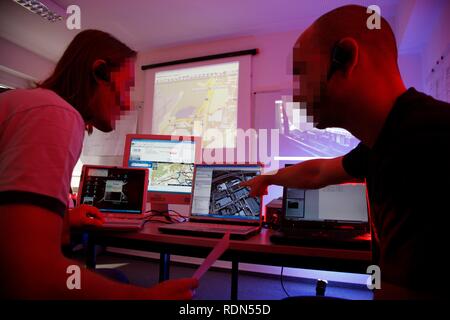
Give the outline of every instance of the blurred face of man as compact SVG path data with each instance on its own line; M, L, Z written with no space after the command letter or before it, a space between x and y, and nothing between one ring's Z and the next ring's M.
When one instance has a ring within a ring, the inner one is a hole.
M295 46L293 55L294 59L293 65L294 69L294 92L295 100L300 102L300 107L304 109L306 108L308 119L314 122L314 126L320 129L335 126L336 116L335 112L337 111L335 107L331 102L329 86L329 82L327 79L328 70L330 63L330 53L320 49L318 44L312 39L311 30L306 30Z

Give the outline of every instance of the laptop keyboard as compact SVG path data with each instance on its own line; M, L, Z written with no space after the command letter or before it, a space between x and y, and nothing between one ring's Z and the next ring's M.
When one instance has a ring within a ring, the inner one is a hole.
M210 231L214 232L241 231L245 231L250 230L255 228L255 226L230 225L205 223L188 222L184 225L187 226L192 230L195 231L206 231L204 232Z
M111 226L111 227L118 226L128 226L132 227L134 226L139 227L143 224L143 220L139 219L129 219L111 218L106 218L104 223L102 226L102 227L106 227Z
M334 230L326 229L300 229L296 230L283 231L288 235L293 237L306 238L332 239L346 239L353 238L357 236L365 233L365 231L359 230L344 230L332 229Z

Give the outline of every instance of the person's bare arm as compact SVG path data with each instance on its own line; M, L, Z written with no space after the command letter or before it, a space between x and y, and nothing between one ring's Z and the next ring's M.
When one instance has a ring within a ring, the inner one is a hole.
M266 194L266 190L269 185L277 185L294 188L309 189L316 189L329 185L355 181L355 179L346 172L342 164L343 156L330 159L318 159L306 161L281 169L276 172L263 174L241 184L241 185L250 187L252 196L261 195Z
M66 283L68 278L67 267L71 265L77 265L78 262L65 258L61 252L61 237L62 219L56 214L43 208L31 205L0 205L0 259L2 263L0 275L2 285L0 294L1 298L36 299L191 299L193 290L199 283L194 279L169 280L151 288L143 288L116 282L105 278L81 266L81 289L75 289L69 290Z

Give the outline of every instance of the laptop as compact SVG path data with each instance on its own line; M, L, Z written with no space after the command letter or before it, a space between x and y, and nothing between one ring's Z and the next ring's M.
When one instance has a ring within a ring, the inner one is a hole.
M108 166L88 165L83 165L78 193L77 202L78 205L85 204L91 205L99 209L104 216L105 222L100 228L104 229L127 230L138 230L143 226L145 217L148 176L148 170L140 168L128 168Z
M228 231L232 239L247 239L261 230L262 212L262 197L249 197L250 188L238 185L242 182L246 181L260 174L262 169L262 165L203 165L195 165L194 171L193 186L188 222L160 226L158 230L165 233L212 237L220 238Z
M302 246L370 250L371 246L370 226L368 219L368 209L365 184L361 183L344 184L328 186L324 188L312 190L307 189L283 188L283 194L280 230L273 233L270 238L272 243Z

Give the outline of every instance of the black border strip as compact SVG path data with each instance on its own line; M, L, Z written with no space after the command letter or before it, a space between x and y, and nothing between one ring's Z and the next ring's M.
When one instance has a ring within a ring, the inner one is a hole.
M250 50L245 50L225 53L205 56L191 58L171 61L160 63L154 64L150 64L141 66L141 70L146 71L144 70L155 68L168 66L189 63L218 59L225 58L240 56L245 55L255 55L258 53L258 49L248 49Z
M65 215L66 205L59 200L55 198L48 196L31 192L21 191L2 191L0 194L0 205L7 204L26 204L38 206L49 210L56 213L62 217Z

